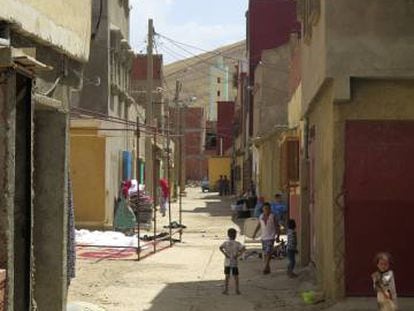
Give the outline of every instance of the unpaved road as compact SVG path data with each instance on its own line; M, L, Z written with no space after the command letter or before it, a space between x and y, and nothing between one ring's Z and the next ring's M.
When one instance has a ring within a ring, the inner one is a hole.
M276 260L272 262L273 273L265 276L261 274L261 260L255 256L239 263L242 296L236 296L230 287L230 296L221 295L223 282L223 257L217 248L225 238L228 227L238 228L232 219L228 200L221 201L215 194L203 194L197 189L189 189L183 204L183 223L187 226L182 243L140 261L107 260L101 261L77 260L77 277L70 286L69 303L81 301L91 303L109 311L215 311L226 310L249 311L282 310L290 311L299 310L323 310L325 305L307 306L300 301L300 292L312 285L306 280L310 277L303 271L299 279L292 280L287 278L285 270L286 262ZM335 310L376 310L375 305L371 299L364 308L352 307L348 309L349 305ZM173 219L178 219L176 204L173 208ZM92 310L86 308L78 310Z

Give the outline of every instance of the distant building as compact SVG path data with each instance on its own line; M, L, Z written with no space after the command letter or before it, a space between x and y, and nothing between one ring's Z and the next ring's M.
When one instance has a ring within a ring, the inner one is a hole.
M218 107L217 131L217 154L220 155L225 155L223 154L231 155L233 148L232 149L233 143L234 135L234 125L235 105L234 101L220 101L217 103Z
M236 66L239 60L245 57L246 49L245 41L241 41L227 46L222 47L207 53L202 54L169 64L164 67L164 73L166 78L167 84L171 86L175 85L175 81L178 80L182 82L182 93L188 96L195 96L197 99L195 106L204 108L206 112L206 120L211 121L217 121L217 101L225 101L234 100L237 92L236 86L238 84L235 80Z
M231 45L225 46L210 52L205 53L164 66L164 72L166 83L170 88L170 97L174 96L172 86L174 86L177 80L181 82L180 97L186 102L188 98L196 98L187 111L192 111L191 107L202 108L203 112L202 116L198 113L191 115L191 112L186 113L188 119L198 119L190 121L194 124L197 123L199 128L186 129L186 139L193 140L195 137L190 137L188 133L192 132L191 136L197 131L197 138L199 134L203 136L199 138L201 145L198 154L194 154L194 150L191 150L192 154L187 160L187 164L197 169L186 169L186 179L199 180L208 175L208 164L207 160L209 155L217 155L218 151L219 141L217 134L218 108L218 102L225 102L234 101L237 94L237 67L239 60L244 58L246 53L245 40ZM200 111L202 110L196 109L193 111Z

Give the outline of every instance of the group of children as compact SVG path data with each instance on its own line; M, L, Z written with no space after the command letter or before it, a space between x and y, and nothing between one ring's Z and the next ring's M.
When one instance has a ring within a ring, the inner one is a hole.
M240 294L239 285L239 281L238 258L242 255L245 250L245 248L240 242L236 241L237 231L231 227L227 232L228 238L219 248L225 257L224 267L225 281L225 288L223 294L228 294L228 289L230 276L234 276L235 284L236 294ZM287 253L288 263L287 272L289 277L297 277L297 275L293 272L295 267L296 262L295 257L298 251L297 250L296 223L291 218L288 222L287 240ZM270 273L270 262L273 251L274 240L274 234L272 239L263 239L263 233L262 236L262 247L265 258L265 263L264 274ZM265 206L264 214L268 216L267 222L268 220L270 222L273 216L270 212L270 207ZM278 235L275 241L279 241L279 230L273 231ZM272 223L276 224L278 220L274 219ZM269 207L269 211L267 214L266 212ZM267 234L272 235L270 231Z
M385 311L392 311L397 310L397 297L394 274L390 267L391 257L389 253L381 252L375 258L375 262L377 269L371 276L373 281L373 286L377 296L378 310ZM231 227L227 232L228 240L221 244L219 248L225 257L224 267L225 281L225 286L223 294L228 294L230 276L233 276L235 283L235 290L237 295L240 295L239 282L238 258L243 254L245 248L240 242L236 241L237 231ZM295 257L298 252L297 247L296 225L295 220L289 219L288 223L287 238L287 257L288 261L287 272L289 277L296 277L294 270L296 262ZM273 245L267 240L262 239L263 253L268 254L273 251ZM265 275L266 268L270 274L269 262L271 257L267 257L270 259L265 263ZM267 213L267 221L273 217L270 213ZM265 204L264 215L267 209ZM276 232L277 236L280 233Z

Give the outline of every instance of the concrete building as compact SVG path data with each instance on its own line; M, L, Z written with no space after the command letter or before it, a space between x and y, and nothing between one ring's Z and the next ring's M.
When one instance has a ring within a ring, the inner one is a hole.
M223 154L231 155L234 136L233 134L234 130L235 101L219 101L217 104L218 108L217 129L217 155L225 155Z
M275 49L264 50L262 53L261 61L256 67L254 76L255 80L254 88L252 93L253 99L253 179L256 183L259 194L267 200L271 200L276 192L285 191L280 183L281 159L280 136L288 127L287 119L288 119L287 109L288 105L288 87L290 44L285 44Z
M414 199L411 190L414 186L414 180L410 171L414 166L414 79L414 5L412 1L398 0L394 1L356 0L317 1L303 0L299 2L303 27L300 48L301 82L292 94L289 110L289 123L300 135L301 156L300 189L301 204L298 215L301 223L301 250L303 262L314 262L320 286L326 297L336 299L346 296L372 295L369 274L374 268L372 261L375 254L380 251L389 251L397 264L393 268L397 276L397 287L400 295L414 295L413 276L410 259L414 253L406 245L413 243L414 231L410 221L414 216L412 207Z
M193 141L195 137L186 137L196 135L201 144L197 143L196 147L201 146L198 154L194 154L194 146L187 148L192 148L192 154L188 156L185 155L185 161L189 166L186 172L186 180L199 180L208 175L208 159L209 155L217 155L218 142L217 135L218 102L222 102L233 101L237 94L237 65L239 60L245 56L245 40L231 45L225 46L213 51L205 53L164 66L165 81L167 86L175 85L176 81L180 81L180 97L187 103L192 98L197 99L192 102L188 109L189 113L185 112L186 118L190 124L199 124L199 128L185 129L186 140ZM172 92L176 90L170 89L170 96L175 96ZM194 106L196 113L191 113ZM197 108L202 108L203 114L199 113L201 110ZM166 48L165 52L170 53ZM198 137L200 133L203 137Z
M249 175L242 173L245 171L245 167L251 168L251 163L248 162L250 158L249 146L250 146L248 131L249 125L249 108L248 95L250 92L248 88L248 64L247 60L240 60L237 67L237 94L235 100L235 104L234 125L233 132L234 138L232 154L233 159L232 160L233 189L236 194L240 194L246 191L251 179L250 177L245 181L243 177Z
M93 36L90 59L85 70L85 85L79 96L79 100L74 110L76 112L71 121L71 165L72 171L76 221L79 226L94 227L112 227L115 203L118 197L121 182L135 176L133 168L134 150L136 149L135 122L140 111L130 93L130 79L134 55L129 44L129 1L121 1L93 0L93 17L92 28Z
M141 113L141 122L145 123L146 96L147 74L147 56L145 55L139 54L134 57L131 81L131 92L137 106L144 113ZM163 60L162 55L155 55L153 59L153 108L154 126L156 125L159 129L163 129L166 125L165 114L167 102L163 100L163 89L162 74ZM167 142L162 137L158 137L158 140L156 148L156 174L158 179L165 174L165 162L163 156L163 149L167 146L163 146ZM141 178L140 182L144 185L145 181L144 177L145 171L145 141L143 141L140 147ZM145 135L143 132L143 136L152 135L148 129Z
M297 32L300 28L296 16L296 1L288 1L250 0L247 15L247 51L248 65L247 80L244 84L243 97L245 102L242 117L243 130L238 135L244 137L238 141L243 143L243 163L236 164L237 167L243 166L242 175L243 187L237 187L245 192L252 179L255 183L259 194L265 196L267 200L271 199L274 193L282 190L279 177L280 163L279 136L287 127L288 79L290 49L288 44L291 34Z
M76 99L76 92L82 87L83 65L88 60L91 31L91 0L75 0L56 3L37 0L23 1L2 1L0 13L0 218L0 269L7 270L6 297L3 310L66 310L66 301L68 282L68 232L69 114L70 107Z
M245 57L246 49L245 41L241 41L212 51L169 64L164 67L164 72L167 84L171 86L175 85L175 81L178 80L182 83L182 87L181 91L184 97L195 96L197 99L193 106L205 108L207 121L217 121L217 101L233 101L237 93L236 82L234 79L236 71L236 66L239 60Z
M184 158L184 167L185 165L184 173L186 177L186 181L197 181L202 180L203 177L207 176L207 161L204 155L205 137L205 113L203 107L187 107L181 109L183 124L183 132L184 136L183 140Z

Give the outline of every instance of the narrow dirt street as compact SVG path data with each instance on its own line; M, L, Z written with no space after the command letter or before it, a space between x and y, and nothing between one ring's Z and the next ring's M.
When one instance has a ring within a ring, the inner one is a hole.
M93 304L102 308L97 310L148 311L187 311L236 310L240 311L261 310L323 310L326 306L322 304L310 306L303 303L300 298L300 293L312 287L308 280L311 279L307 270L302 270L298 279L289 279L286 275L286 260L272 260L272 274L265 276L261 274L261 259L253 256L239 263L242 296L236 296L231 286L229 296L222 295L223 283L223 257L218 248L220 244L225 238L227 228L232 227L239 229L238 225L232 220L229 200L222 201L214 194L202 194L199 189L189 188L187 197L183 201L183 223L188 227L183 236L183 242L149 257L139 262L130 260L87 260L79 259L77 263L77 277L70 286L69 300L70 310L94 310L94 308L78 308L72 307L80 302ZM366 299L360 308L346 305L331 310L375 310L374 300ZM177 212L178 206L174 205L173 219L178 219Z
M234 290L230 287L230 296L221 295L223 284L223 256L218 249L221 242L226 239L226 230L230 227L239 228L232 220L229 200L222 201L214 194L202 194L198 188L188 190L188 195L183 202L183 223L188 227L183 236L183 243L178 243L172 248L160 252L141 261L106 260L102 261L78 260L77 267L77 277L70 286L69 302L86 302L101 306L107 310L146 310L157 311L192 310L276 310L305 310L298 294L302 278L290 281L285 274L285 261L273 261L273 273L268 276L261 275L261 259L252 256L245 261L240 262L242 296L234 296ZM173 219L177 219L177 205L174 205Z

